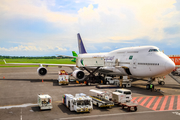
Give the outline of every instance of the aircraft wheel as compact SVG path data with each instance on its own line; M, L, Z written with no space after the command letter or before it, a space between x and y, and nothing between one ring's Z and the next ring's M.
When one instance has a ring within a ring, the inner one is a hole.
M166 83L164 81L160 81L160 85L164 85Z
M146 87L147 90L151 89L150 88L150 84L147 84Z
M86 85L88 86L89 82L86 81Z
M158 81L158 84L161 85L161 81Z

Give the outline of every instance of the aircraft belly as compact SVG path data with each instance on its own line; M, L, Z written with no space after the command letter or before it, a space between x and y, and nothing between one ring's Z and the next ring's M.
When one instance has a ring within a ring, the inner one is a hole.
M112 75L123 75L121 76L126 75L127 75L123 68L117 68L113 67L110 69L111 68L101 70L101 68L99 71L100 73Z
M99 69L98 72L103 74L116 75L127 75L127 74L124 70L123 68L107 67L103 67ZM97 68L95 67L87 67L87 69L92 71L93 70ZM83 70L83 69L82 68L82 70Z
M162 76L164 74L163 71L164 68L162 67L157 66L159 67L156 66L142 66L144 67L140 66L137 66L136 69L133 69L133 68L130 70L133 76L139 77L143 78L141 77L155 77Z

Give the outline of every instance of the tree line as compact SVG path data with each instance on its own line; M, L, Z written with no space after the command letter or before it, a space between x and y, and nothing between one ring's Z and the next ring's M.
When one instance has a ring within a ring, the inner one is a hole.
M36 57L32 56L4 56L0 55L0 59L70 59L70 57L60 56L40 56Z

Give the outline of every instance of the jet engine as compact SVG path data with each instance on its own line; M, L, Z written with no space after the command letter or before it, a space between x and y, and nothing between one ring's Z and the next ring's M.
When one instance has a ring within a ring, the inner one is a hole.
M37 70L38 74L42 76L46 75L47 73L47 69L43 67L39 67Z
M73 76L74 77L77 79L83 79L85 75L83 71L79 70L75 70L75 72L74 70L72 74Z

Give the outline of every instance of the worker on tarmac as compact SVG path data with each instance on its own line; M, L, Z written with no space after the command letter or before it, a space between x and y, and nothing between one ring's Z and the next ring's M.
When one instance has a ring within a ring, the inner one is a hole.
M154 91L154 85L152 84L150 84L150 87L151 91Z

